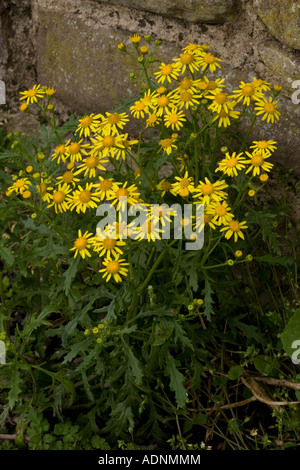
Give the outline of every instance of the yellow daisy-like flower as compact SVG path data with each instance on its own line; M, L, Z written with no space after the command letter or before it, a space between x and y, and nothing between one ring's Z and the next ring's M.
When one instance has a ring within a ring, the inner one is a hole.
M123 135L118 135L114 136L109 134L103 136L101 135L95 139L91 138L93 145L90 146L90 153L93 157L96 154L101 155L102 158L111 157L115 157L116 153L119 151L118 147L124 149L124 141L127 137L127 134Z
M172 184L172 186L173 194L177 195L178 194L183 197L187 197L190 193L194 191L194 185L193 178L188 176L188 171L186 171L183 178L181 178L178 176L174 177L177 181L178 182Z
M46 96L50 99L55 94L56 90L52 87L46 87L45 92Z
M170 138L166 138L159 141L159 146L160 144L161 149L169 155L172 153L173 149L177 149L177 147L174 143L174 139Z
M281 114L278 110L278 106L277 105L278 101L275 101L271 96L268 101L265 97L257 101L257 106L255 107L256 113L259 116L263 115L262 120L262 121L267 120L268 124L270 121L273 125L274 123L276 118L278 121Z
M150 220L154 222L154 224L161 223L163 227L166 225L166 222L171 223L171 217L177 214L176 210L172 209L164 204L152 204L150 210Z
M179 58L173 59L175 61L175 65L179 68L180 68L182 74L184 74L187 68L189 69L191 73L192 73L199 70L199 57L197 57L193 51L188 51L190 52L185 52L181 54Z
M41 197L42 201L49 203L51 200L52 194L48 191L53 191L53 188L48 186L47 185L49 181L47 180L46 182L42 177L39 185L37 185L37 191L38 193Z
M260 174L261 170L268 172L272 169L274 165L270 162L266 162L265 159L270 157L270 153L269 155L262 155L262 152L257 150L257 151L252 153L246 152L245 151L246 155L251 159L245 161L245 163L251 164L249 168L246 170L245 174L250 173L248 172L253 171L253 176L261 175Z
M181 173L182 172L185 170L186 170L187 164L189 160L189 158L187 154L182 155L184 156L180 156L176 157L176 159L180 164L179 172Z
M170 84L172 79L176 80L178 77L180 73L180 69L178 65L174 64L168 64L163 63L159 66L159 70L158 72L154 72L154 76L156 76L157 82L160 83L164 83L166 79Z
M215 72L217 67L221 68L220 64L217 62L221 62L222 60L216 57L210 53L204 52L200 52L199 59L199 64L201 67L202 71L206 70L208 67L211 73Z
M235 103L227 102L226 104L227 112L223 106L222 105L221 109L213 119L212 122L219 120L218 127L222 127L223 126L225 128L231 125L231 123L230 118L235 119L239 118L240 112L233 109L235 105Z
M140 118L144 118L145 116L145 112L147 112L148 106L144 101L140 100L138 100L130 107L130 111L134 117L135 118L139 119Z
M258 150L260 151L262 156L268 155L276 150L277 148L275 144L277 144L277 142L272 140L263 140L259 141L253 141L253 144L255 144L249 147L254 149L255 150L253 151Z
M74 174L77 175L83 172L84 172L84 177L88 176L90 178L94 178L96 175L96 169L103 170L101 171L106 171L106 168L101 164L103 163L107 163L109 159L101 159L98 157L90 155L85 158L82 163Z
M220 202L212 202L207 206L206 210L206 214L211 216L212 218L212 223L218 225L224 225L234 218L234 216L231 212L231 209L225 200Z
M78 184L78 189L73 192L68 198L69 207L71 211L75 208L77 213L85 213L87 209L96 209L100 200L98 196L94 193L92 193L93 183L86 183L85 188L79 185Z
M68 194L71 190L71 188L65 183L63 184L59 184L58 189L54 191L51 195L52 202L51 200L50 204L46 207L51 208L53 205L56 213L61 212L61 213L68 210L69 209L69 205L66 199Z
M75 250L74 258L76 258L78 254L84 259L86 256L91 257L91 255L89 251L88 251L92 244L92 240L93 234L86 231L83 236L81 230L78 230L78 236L75 241L73 247L69 250L71 251Z
M66 145L64 144L62 144L56 147L54 152L52 155L52 160L58 159L57 160L58 165L61 161L65 162L67 160L68 156L68 149Z
M126 159L126 151L130 151L132 150L132 146L136 145L138 142L138 140L127 140L128 134L123 134L125 135L119 135L120 139L117 143L117 145L115 149L114 157L117 161L120 157L124 160Z
M228 187L225 180L219 180L212 184L206 176L204 182L200 181L198 186L193 190L196 194L192 197L198 198L200 203L207 204L211 201L216 201L218 202L222 200L227 198L227 193L223 190Z
M226 231L225 236L226 239L230 239L233 235L234 241L237 242L239 237L243 239L244 239L244 235L242 231L243 230L248 228L247 224L246 226L246 221L240 222L239 222L233 219L226 223L225 226L220 229L221 233Z
M149 217L140 227L136 227L131 233L131 238L133 238L138 241L141 241L146 240L149 242L154 242L161 239L161 234L163 230L160 227L158 222L156 222ZM132 228L133 223L129 224L129 228Z
M122 249L121 251L120 246L125 246L126 244L124 241L115 239L116 238L111 238L107 236L104 238L100 232L98 237L98 230L96 235L92 240L93 250L98 253L100 257L105 255L107 259L108 258L111 258L112 255L116 256L118 254L123 254Z
M82 134L85 138L86 137L90 136L91 132L95 133L97 130L103 118L104 117L100 114L95 115L94 113L93 113L89 115L85 115L83 118L79 119L79 124L75 132L79 132L79 135L81 138Z
M266 81L261 79L253 78L252 82L251 83L254 87L260 89L260 91L269 91L270 89L270 83Z
M125 259L120 259L118 253L114 258L114 259L109 258L105 258L103 262L102 263L104 267L104 268L99 270L100 273L104 273L103 278L108 282L113 276L113 278L117 283L122 282L122 280L121 276L127 276L128 272L128 268L124 267L130 264L126 262L125 263Z
M157 190L161 191L162 198L165 195L167 191L172 193L172 183L171 183L165 179L163 179L156 185Z
M106 112L106 117L101 124L100 127L104 134L115 134L119 133L119 130L122 130L127 123L128 121L129 123L128 115L125 113L110 113Z
M165 124L167 128L171 127L173 131L174 130L179 130L183 126L183 122L185 122L186 118L183 112L178 110L177 108L173 108L169 110L167 108L166 113L164 117Z
M269 177L266 173L262 173L259 177L260 181L264 183L265 182L269 179Z
M246 161L244 157L243 158L243 153L239 153L237 156L235 151L231 156L228 152L227 152L224 159L222 159L219 163L219 165L215 172L220 171L221 171L229 176L237 176L238 172L239 171L246 167L245 166Z
M69 170L65 172L64 171L63 175L57 177L58 182L54 184L61 184L65 183L69 185L69 184L73 187L75 187L77 182L81 181L80 180L79 178L75 178L74 173L72 170Z
M22 112L24 112L28 109L28 105L27 103L23 103L19 106L19 110Z
M185 90L178 93L177 92L175 96L174 94L174 104L180 108L180 109L184 107L188 109L199 104L199 100L202 96L196 93L195 93L191 90Z
M120 188L121 183L114 183L118 186L117 190L115 186L115 191L111 193L107 196L107 200L111 201L112 204L117 206L117 210L125 210L125 205L126 201L129 206L140 202L140 194L137 187L133 184L127 187L127 180ZM126 200L120 200L120 198L126 198Z
M66 151L71 162L77 162L82 160L82 153L86 154L86 151L83 149L89 146L88 144L82 144L83 138L80 141L76 142L71 142L70 144L70 140L66 143L66 147L67 147Z
M129 36L130 41L134 44L134 45L139 44L140 40L141 40L141 36L138 34L136 33L131 36Z
M19 178L14 182L12 186L7 189L7 191L9 191L11 193L15 192L17 194L21 194L21 195L26 191L28 190L29 186L33 185L32 184L31 181L27 178Z
M160 123L161 122L161 118L157 116L156 112L151 114L149 114L147 119L146 122L147 127L154 127Z
M40 85L34 85L32 89L26 90L22 92L19 93L22 95L24 95L19 99L21 100L26 99L26 103L29 104L37 103L38 99L38 98L42 98L44 94L44 90L40 88Z
M207 95L206 98L208 99L212 99L213 101L209 106L208 108L212 110L214 112L219 113L223 110L227 113L228 113L232 104L228 99L228 94L224 92L220 92L217 90L210 92L213 94L211 95Z
M174 99L173 101L172 96L169 92L169 94L165 95L166 94L158 95L153 99L153 103L155 106L155 113L158 117L162 116L164 112L167 112L170 108L174 107Z
M223 87L226 85L222 83L226 80L223 78L217 78L214 80L209 80L205 75L202 80L197 80L197 89L201 91L204 97L207 93L213 91L217 93L221 92Z
M263 93L262 92L259 87L255 87L252 83L246 83L242 80L239 86L239 90L233 90L233 95L230 96L230 98L235 98L233 99L237 102L243 100L243 105L248 106L250 106L250 101L253 100L255 101L264 97Z
M101 176L99 176L99 178L100 182L93 185L96 190L95 194L99 197L101 201L102 201L109 196L114 192L118 190L118 186L117 185L113 180L112 178L106 179L105 179Z

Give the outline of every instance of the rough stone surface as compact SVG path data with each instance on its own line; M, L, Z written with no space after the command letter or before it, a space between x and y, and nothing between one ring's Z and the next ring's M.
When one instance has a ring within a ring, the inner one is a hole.
M295 49L300 50L300 2L296 0L255 0L258 7L258 13L264 23L265 23L272 35L276 37L280 41Z
M147 11L166 16L178 18L191 22L198 23L206 23L210 24L223 23L230 18L230 14L233 12L234 0L151 0L145 0L141 2L140 0L95 0L101 3L108 3Z
M261 51L260 55L272 79L272 82L276 82L280 84L283 88L286 93L289 94L293 93L293 87L292 85L294 81L300 78L300 58L298 54L292 54L283 49L278 49L277 43L273 42L274 43L268 43Z

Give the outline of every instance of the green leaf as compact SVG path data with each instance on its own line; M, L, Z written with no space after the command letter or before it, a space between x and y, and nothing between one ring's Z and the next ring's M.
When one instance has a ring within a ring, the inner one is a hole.
M243 367L239 365L236 365L231 367L228 373L228 378L231 380L236 380L243 374L244 370L244 368Z
M258 371L262 374L271 376L275 376L278 375L280 369L280 365L279 361L275 358L268 356L259 355L254 358L254 365Z
M187 394L186 390L184 386L185 378L183 374L179 372L176 366L176 361L172 355L168 352L166 356L166 362L165 375L168 375L170 378L170 389L175 392L175 397L177 402L180 407L184 407L187 399Z
M212 298L213 291L211 287L211 280L207 274L204 269L203 274L205 283L205 287L202 292L204 296L204 314L207 318L209 321L211 318L211 314L214 314L213 307L214 306L212 306L214 302Z
M0 244L0 258L4 261L7 266L11 266L13 264L14 260L14 256L11 250L3 245L4 244Z
M283 347L285 351L295 364L297 364L300 358L300 308L298 308L290 319L283 332L280 336L281 342L282 340Z
M78 267L79 262L79 258L75 259L72 259L70 263L70 265L66 272L64 273L62 277L64 278L63 287L64 290L65 292L67 296L69 292L71 287L71 284L76 275Z
M12 373L10 383L10 390L8 395L9 403L9 407L12 409L17 401L18 401L18 397L19 395L22 391L20 387L23 381L21 379L19 375L19 372L17 360L15 359L13 364L12 367Z
M134 378L134 383L135 381L136 385L140 385L142 382L143 374L140 362L139 361L134 354L132 350L128 345L123 338L121 338L122 340L123 346L126 352L126 354L131 371Z
M260 256L253 258L259 263L267 263L272 265L276 265L280 266L287 267L294 264L295 262L293 258L291 258L283 256L273 256L270 254L265 254L267 255Z

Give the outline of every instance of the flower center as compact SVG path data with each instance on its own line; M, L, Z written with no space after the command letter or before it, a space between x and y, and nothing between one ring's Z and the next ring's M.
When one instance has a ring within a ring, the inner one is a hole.
M268 147L268 142L266 141L259 141L257 144L258 147L262 149L264 149Z
M207 53L203 58L204 62L207 62L205 63L210 64L214 62L215 61L215 57L210 53Z
M98 158L94 156L90 156L86 158L85 163L87 168L96 168L98 166L99 162Z
M89 116L85 116L81 121L81 126L85 128L89 127L90 126L92 122L92 118Z
M275 112L275 106L271 103L267 102L269 103L266 103L264 107L266 112L272 114Z
M119 199L121 197L128 197L129 195L129 193L127 189L125 188L120 188L116 193L116 198Z
M142 111L145 107L146 106L145 103L144 103L140 101L136 103L135 106L135 110L138 111Z
M171 65L169 64L164 66L163 66L161 70L161 74L166 76L171 74L173 69Z
M157 120L157 116L154 114L150 115L149 114L148 122L154 124Z
M58 204L63 202L65 198L65 193L61 191L58 191L53 194L53 199L54 203Z
M169 117L169 121L172 123L176 123L179 119L179 117L177 113L173 113L175 114L170 114Z
M166 148L171 146L172 144L172 140L170 139L163 139L161 142L161 144L162 148Z
M119 122L120 120L121 119L119 114L117 113L112 113L112 114L108 116L107 121L111 124L115 124Z
M105 238L102 242L104 248L108 250L113 249L116 245L116 240L114 239L109 238Z
M217 83L214 81L209 81L207 84L207 89L210 90L215 90L217 87Z
M187 102L191 100L192 98L192 94L190 92L186 91L185 91L181 93L181 100Z
M229 222L229 228L234 232L236 232L240 230L240 225L237 221L233 220Z
M38 193L43 194L46 190L46 184L43 182L41 182L41 184L37 186L37 189Z
M69 150L70 154L75 154L79 152L81 147L79 143L75 142L70 145Z
M206 214L204 214L204 222L205 224L210 222L212 218L210 218L212 217Z
M16 188L20 188L24 186L25 184L25 182L21 180L17 180L15 184Z
M100 189L106 191L110 189L111 189L112 185L112 181L108 180L104 180L100 182Z
M188 53L185 53L180 56L180 59L182 63L183 64L187 65L192 63L194 59L193 55Z
M120 265L118 261L109 261L107 264L106 268L109 273L111 274L115 274L119 272L120 270Z
M187 197L189 194L189 190L185 187L181 187L183 188L179 191L179 195L182 197Z
M168 105L169 103L169 98L166 96L160 96L157 101L157 105L160 107L164 107Z
M161 86L157 88L156 91L157 93L161 95L166 93L167 90L168 89L163 86Z
M181 188L187 188L189 186L190 182L188 178L182 178L179 183Z
M80 193L79 197L79 201L82 203L88 203L91 199L91 192L88 190L84 190Z
M186 90L189 89L192 85L192 80L185 78L181 81L180 86L180 87L182 90Z
M56 153L59 154L63 154L65 151L65 145L61 144L63 145L61 145L56 148Z
M258 167L262 165L263 161L263 157L262 157L259 155L254 155L251 159L251 161L252 165Z
M110 147L114 146L115 142L115 138L112 136L105 136L103 139L103 143L104 147Z
M223 104L227 102L227 94L225 93L218 93L215 97L215 101L219 104Z
M253 95L255 91L253 86L251 85L246 85L242 88L242 92L245 97L249 97Z
M87 239L84 237L80 237L76 239L74 243L75 247L79 250L84 250L86 248L87 244Z
M212 184L205 184L201 185L201 190L204 195L209 195L213 193L214 189Z
M233 157L231 158L227 161L227 166L231 168L236 166L238 162L237 159L238 158Z
M71 183L73 181L74 177L73 173L72 171L68 171L64 173L62 179L63 177L63 181L67 183Z
M225 207L221 205L221 206L216 207L215 211L218 216L224 216L226 213L227 212Z
M166 181L164 181L161 185L162 189L165 191L166 191L170 190L172 186L170 182Z
M27 91L27 95L30 97L32 97L36 96L37 92L38 91L34 89L30 89Z

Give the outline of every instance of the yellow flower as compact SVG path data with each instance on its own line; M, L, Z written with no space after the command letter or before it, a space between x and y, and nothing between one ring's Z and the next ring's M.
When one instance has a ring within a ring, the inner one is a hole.
M194 51L188 51L190 52L185 52L181 54L179 58L173 59L175 61L175 65L181 69L181 74L185 73L187 67L189 69L191 73L192 73L199 70L199 56L198 58Z
M204 182L200 181L198 186L194 190L196 194L192 197L199 198L200 202L204 204L208 204L212 200L218 202L222 200L227 198L227 193L223 190L228 187L228 186L224 180L218 181L212 184L206 176Z
M139 34L135 33L134 35L130 36L129 37L129 38L132 43L133 44L135 45L139 43L141 39L141 36Z
M274 98L270 97L268 101L265 97L257 101L257 106L255 107L256 113L259 116L263 115L262 120L262 121L267 120L268 124L270 121L273 125L274 123L276 118L278 120L280 115L281 115L279 111L278 112L278 108L277 103L279 102L272 99Z
M265 182L269 179L269 176L265 173L264 173L260 175L260 178L259 176L260 181Z
M161 122L161 118L158 117L157 114L153 113L151 114L149 114L147 119L146 122L147 127L153 127Z
M221 68L218 62L223 61L210 53L204 52L200 52L199 61L199 65L201 66L202 70L203 71L209 68L212 73L215 72L217 67L220 68Z
M116 133L117 134L120 129L121 131L129 120L128 117L129 116L125 113L110 113L106 112L106 117L101 124L100 127L104 134L112 134Z
M93 188L93 183L86 183L85 188L79 185L78 184L78 189L73 192L72 195L68 196L68 201L70 210L76 209L77 213L83 212L84 214L88 208L94 209L97 208L98 204L100 200L97 194L91 192Z
M191 107L195 106L199 104L199 98L202 96L190 90L184 90L179 93L174 94L174 104L180 108L180 109L184 107L187 109Z
M174 143L174 139L170 138L166 138L159 141L159 144L164 152L165 152L169 155L172 153L173 149L177 149L177 147Z
M248 191L249 198L250 197L254 197L256 193L254 189L253 191L252 189Z
M253 87L255 86L251 83L246 83L242 81L241 82L239 86L239 90L234 90L232 95L230 96L237 102L243 100L243 105L250 106L250 101L253 100L255 101L264 97L263 93L262 93L258 87Z
M225 236L226 239L230 239L233 235L234 237L234 241L237 242L238 238L239 237L243 239L244 239L244 235L242 231L243 230L249 227L245 225L246 223L245 221L241 222L239 222L235 220L232 220L228 222L224 225L226 226L220 229L221 232L226 231Z
M206 211L207 215L213 216L212 217L212 223L216 224L217 225L223 225L227 223L234 218L234 216L231 212L230 213L231 209L226 202L227 201L222 201L220 202L212 202L207 206Z
M227 113L229 113L230 107L232 110L232 107L233 103L228 100L228 94L222 91L220 92L217 90L210 92L213 94L211 95L207 95L206 98L208 99L212 99L213 101L209 106L208 108L212 110L214 112L219 113L223 110Z
M277 144L277 142L272 140L263 140L259 141L253 141L253 144L255 144L249 147L260 151L262 156L268 155L276 150L277 148L275 144Z
M32 193L28 190L25 190L22 194L23 198L26 199L30 198Z
M118 186L117 185L113 180L112 178L108 179L105 179L101 176L99 176L100 183L96 183L95 182L94 187L96 190L95 194L99 197L101 201L108 197L109 196L114 192L118 190Z
M179 130L183 126L183 122L185 122L186 118L183 112L178 110L177 108L173 108L169 110L167 108L166 110L166 114L164 117L165 124L167 128L171 127L173 131L174 129Z
M251 154L247 151L246 154L250 159L251 160L246 160L245 163L249 163L252 165L246 170L245 174L249 173L252 169L253 173L253 176L259 175L261 171L261 169L267 172L268 172L272 169L274 165L270 163L265 161L266 158L269 158L270 154L268 155L263 156L261 151L256 150L256 151Z
M67 147L66 145L62 144L56 147L54 152L52 155L52 160L55 160L57 157L57 163L59 164L61 160L64 162L65 162L68 156Z
M69 205L67 201L66 202L66 198L71 189L65 182L63 185L59 184L58 189L53 192L50 197L51 197L52 201L47 207L49 208L53 206L54 206L55 211L56 213L61 212L67 211L69 209Z
M77 175L83 172L84 172L84 177L88 176L90 178L94 178L96 175L96 169L106 171L106 168L101 164L103 163L107 163L109 159L104 159L100 160L99 157L94 156L90 155L85 158L82 163L74 174Z
M154 72L154 76L156 76L158 84L159 83L164 83L166 79L170 84L172 79L176 80L178 77L180 73L180 68L175 64L166 64L162 62L160 66L159 65L159 70L158 72Z
M75 241L73 247L69 250L71 251L75 250L74 258L76 258L78 254L78 253L84 260L85 256L91 257L91 253L87 250L91 247L91 237L93 237L93 234L86 231L83 236L81 230L78 230L78 236Z
M81 141L75 142L71 142L70 144L70 139L66 144L66 151L68 155L67 155L71 162L80 161L82 160L82 157L81 152L86 153L83 149L89 145L86 145L82 144L83 139L79 140Z
M138 118L143 118L145 117L145 113L147 109L147 106L145 102L141 100L137 100L130 108L130 110L134 117L140 119Z
M122 246L125 246L126 244L124 241L113 238L107 237L103 238L102 234L99 233L100 237L98 235L98 231L96 235L92 240L93 248L94 251L98 253L100 257L105 255L107 258L111 258L111 255L123 254L121 249L118 247Z
M117 283L122 281L121 275L122 276L127 276L128 272L128 268L124 267L130 263L126 263L124 259L119 259L119 255L115 255L114 259L109 258L105 258L103 262L101 263L105 266L104 268L99 270L100 273L103 272L103 278L107 280L105 281L108 282L113 276L113 278Z
M107 196L107 200L111 201L112 204L117 206L117 210L123 209L124 211L125 207L125 201L129 206L135 204L139 203L140 194L137 187L133 183L133 185L127 187L127 182L126 182L120 187L118 186L122 184L120 183L116 183L115 190ZM126 199L126 201L123 200L119 201L121 197ZM117 186L118 188L117 190L116 188Z
M190 193L194 191L194 185L193 178L188 176L188 171L186 171L183 178L181 178L177 176L174 178L178 181L177 182L172 184L172 186L173 194L177 195L178 194L183 197L187 197Z
M243 254L244 253L240 250L236 250L235 252L235 256L238 258L240 258Z
M234 111L233 109L235 105L235 103L227 102L226 105L226 109L222 106L220 111L217 114L212 121L213 122L219 119L218 127L222 127L223 126L225 128L231 125L230 118L236 119L239 117L240 113L239 111Z
M37 185L37 191L38 193L41 197L42 201L47 201L45 202L50 203L52 195L51 194L49 191L53 191L53 188L46 185L51 181L50 179L45 181L44 180L42 177L39 185Z
M28 105L27 103L23 103L19 106L19 110L23 112L24 112L28 109Z
M229 176L237 176L238 172L239 171L244 168L245 168L245 164L246 160L245 159L242 155L244 154L240 152L237 156L235 151L231 156L228 152L227 152L224 159L222 159L219 163L219 165L215 172L220 171L221 171Z
M32 183L31 182L28 178L18 178L20 179L16 179L16 180L11 187L10 187L6 190L9 191L11 193L15 192L17 194L21 194L21 195L26 191L28 190L29 186L31 186Z
M79 134L80 138L83 134L84 137L89 137L91 132L96 132L99 125L100 125L100 121L104 117L100 114L95 115L94 113L89 115L85 115L83 118L79 119L79 124L75 132L79 132Z
M167 192L172 192L172 184L168 181L165 180L167 179L163 179L157 184L156 188L162 192L162 194L161 192L162 198L166 193Z
M38 98L42 98L44 94L44 90L40 89L40 85L34 85L32 89L26 90L24 92L20 92L21 95L24 95L19 99L21 100L26 99L26 102L27 104L32 103L36 103L38 100Z
M145 46L142 46L140 47L140 51L142 54L146 54L148 51L148 47L144 45Z
M74 188L76 185L76 183L80 181L79 178L75 178L74 173L72 170L69 170L65 172L64 171L63 175L57 177L58 182L54 184L61 184L65 183L69 185L70 183Z

